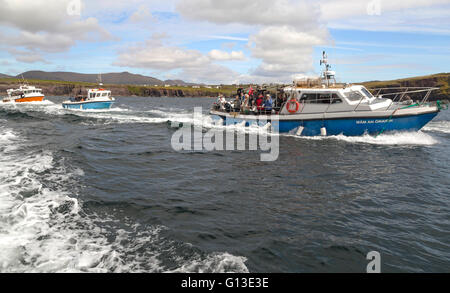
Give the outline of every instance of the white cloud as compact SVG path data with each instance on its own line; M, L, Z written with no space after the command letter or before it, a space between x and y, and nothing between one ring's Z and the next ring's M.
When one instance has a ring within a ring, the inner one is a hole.
M397 11L404 11L416 8L429 7L435 5L450 3L450 0L397 0L393 1L383 0L368 0L364 1L358 0L325 0L318 2L320 3L321 19L328 21L338 19L344 20L349 17L368 16L368 5L379 5L381 14Z
M126 52L121 53L118 57L118 60L115 65L126 67L145 68L149 68L159 70L171 70L179 68L206 66L210 61L208 57L195 50L188 50L173 46L165 46L159 38L154 38L149 40L145 44L138 46L129 48Z
M284 79L290 79L293 74L300 73L305 73L313 70L312 55L314 46L322 45L326 43L328 36L328 31L319 29L307 32L301 32L297 31L291 27L284 26L282 27L267 27L263 29L258 33L250 38L250 43L252 50L252 56L262 60L262 64L255 70L254 74L264 76L278 76Z
M347 29L371 31L415 32L423 33L446 34L450 34L450 19L446 16L450 14L449 7L438 7L443 4L449 4L450 0L403 0L399 1L375 0L368 1L346 0L321 1L321 20L327 22L328 27L338 29ZM379 14L371 15L368 14L368 3L379 3Z
M79 41L93 41L110 39L110 34L99 25L97 19L91 17L86 19L82 19L78 16L72 16L68 15L67 10L70 0L0 0L0 27L4 33L1 34L2 40L1 46L11 49L19 49L26 50L27 57L23 54L13 53L17 60L22 61L44 60L41 56L44 52L50 53L67 51Z
M248 38L237 37L229 36L209 36L209 38L216 39L226 40L233 41L244 41L244 42L248 41Z
M176 8L186 18L200 21L204 20L218 24L236 23L255 26L260 30L256 33L250 35L248 44L252 57L261 60L261 64L251 72L249 76L270 78L277 77L285 81L289 80L295 73L305 73L313 70L312 57L314 46L327 44L329 38L327 30L320 23L320 8L315 2L308 1L271 0L223 1L201 0L181 0ZM219 57L219 52L213 53Z
M32 52L16 50L17 49L11 49L9 50L10 54L14 55L16 60L20 62L27 63L34 63L38 62L45 63L49 64L43 57L36 53Z
M155 20L152 15L148 7L144 5L142 5L138 7L138 8L130 17L130 21L134 22L153 21Z
M215 49L211 51L210 51L208 55L211 59L211 60L224 61L241 60L245 60L245 56L243 52L241 51L236 51L228 52Z
M143 44L129 48L125 51L119 54L117 61L113 65L124 67L141 68L163 71L180 70L178 74L171 78L177 78L193 82L209 82L214 83L229 82L233 82L237 74L226 67L212 63L213 59L209 56L203 54L199 51L186 49L180 47L165 45L162 41L163 36L154 35L153 38Z
M203 20L219 24L238 23L252 25L290 25L298 27L305 27L317 21L319 10L318 6L309 1L271 0L249 0L245 1L239 0L215 1L211 0L182 0L177 4L177 9L185 18L196 20Z

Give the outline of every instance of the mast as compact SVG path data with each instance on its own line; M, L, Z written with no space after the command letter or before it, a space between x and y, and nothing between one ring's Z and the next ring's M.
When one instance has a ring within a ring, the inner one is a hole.
M323 51L322 58L321 62L320 60L320 66L325 65L324 70L322 74L323 75L322 78L326 80L326 86L329 87L330 85L330 80L333 80L333 84L336 84L335 76L335 72L330 70L332 65L328 64L328 57L325 51Z
M22 86L26 86L26 81L23 75L24 74L21 74L22 80Z
M101 73L100 72L98 76L98 80L97 80L100 88L101 87L103 86Z

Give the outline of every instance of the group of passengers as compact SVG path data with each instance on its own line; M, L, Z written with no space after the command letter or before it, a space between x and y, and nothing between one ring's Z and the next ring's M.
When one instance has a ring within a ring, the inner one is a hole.
M252 113L255 114L263 114L270 115L275 111L274 106L274 102L270 94L264 94L264 91L256 91L251 87L247 93L242 89L239 89L237 94L232 102L227 102L224 96L221 93L216 104L222 111L240 113L240 112L248 114Z

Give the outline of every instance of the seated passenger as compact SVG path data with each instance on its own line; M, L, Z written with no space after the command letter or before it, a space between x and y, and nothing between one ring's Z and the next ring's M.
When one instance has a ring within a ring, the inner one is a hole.
M227 102L226 102L225 98L221 93L218 98L217 103L219 106L221 110L225 110L225 106Z

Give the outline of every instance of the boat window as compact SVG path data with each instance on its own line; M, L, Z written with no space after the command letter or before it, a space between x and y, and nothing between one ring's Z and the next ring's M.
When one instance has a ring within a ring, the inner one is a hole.
M342 99L336 94L332 94L332 103L334 104L338 103L342 103Z
M305 93L306 94L302 94L301 98L301 102L304 103L316 103L317 101L317 94Z
M107 93L102 93L102 97L106 97L107 95Z
M369 91L365 88L364 87L361 89L364 94L369 98L374 98L374 96L369 92L371 91Z
M364 99L365 97L360 93L356 91L353 91L349 93L346 93L346 97L351 101L360 101Z
M100 97L101 94L99 93L97 93L96 97Z
M309 93L311 94L303 94L301 98L301 102L304 103L327 104L334 103L342 103L342 99L336 94L324 93L326 94L313 94Z
M318 97L317 103L329 104L331 100L331 95L327 93L328 94L319 94Z

